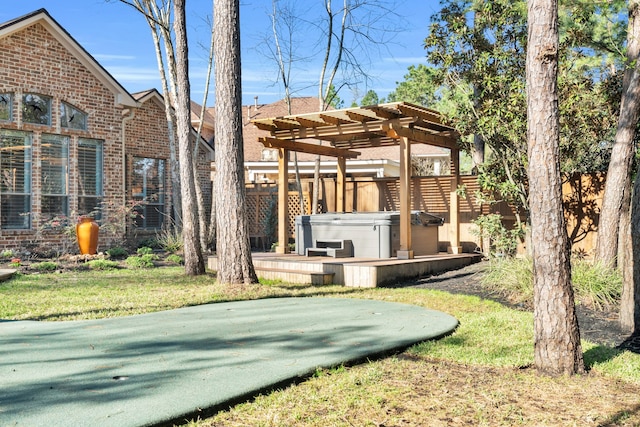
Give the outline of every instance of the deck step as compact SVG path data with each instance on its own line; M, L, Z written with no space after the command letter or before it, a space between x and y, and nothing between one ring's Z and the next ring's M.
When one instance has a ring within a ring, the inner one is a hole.
M306 257L319 256L326 256L336 258L354 257L353 244L351 240L341 240L316 240L314 247L306 249Z
M256 267L255 269L257 276L264 279L277 280L281 280L286 282L302 284L310 284L316 286L333 284L334 273L315 272L311 271L287 269Z

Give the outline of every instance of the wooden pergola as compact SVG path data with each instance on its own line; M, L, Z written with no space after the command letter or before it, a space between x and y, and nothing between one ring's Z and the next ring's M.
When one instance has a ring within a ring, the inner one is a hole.
M399 192L400 196L400 246L397 255L400 260L413 258L411 235L411 144L420 143L451 149L450 214L450 253L460 253L459 199L456 192L459 182L459 151L457 143L458 135L453 128L443 124L440 113L434 110L403 102L395 102L369 106L252 120L259 129L269 131L271 136L258 138L265 147L278 149L279 168L278 179L278 253L288 253L288 166L289 152L293 151L333 157L337 158L337 182L336 211L345 212L346 159L358 157L361 153L355 150L387 146L399 146L400 170ZM321 140L320 144L299 141L309 139ZM321 145L324 140L330 144Z

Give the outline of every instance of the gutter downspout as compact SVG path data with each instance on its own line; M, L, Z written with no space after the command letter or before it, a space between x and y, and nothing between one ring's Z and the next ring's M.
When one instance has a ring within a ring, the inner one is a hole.
M135 109L129 109L127 116L123 117L122 124L122 184L123 188L122 199L122 206L126 205L127 196L126 179L126 124L135 117ZM125 235L121 237L126 238L127 233L126 224L125 222Z

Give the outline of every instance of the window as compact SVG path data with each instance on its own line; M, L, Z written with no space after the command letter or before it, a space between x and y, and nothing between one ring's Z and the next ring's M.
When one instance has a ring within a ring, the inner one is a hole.
M99 218L100 206L102 201L103 191L103 142L98 140L86 139L81 138L78 142L78 172L77 177L78 199L78 213L82 215L93 213L94 218Z
M145 158L134 157L133 162L133 168L132 189L134 199L145 202L137 210L139 214L135 220L137 226L143 228L161 228L163 223L165 199L165 161L161 159Z
M51 98L46 96L35 94L23 94L22 114L22 118L25 123L30 123L46 125L51 125Z
M278 150L270 149L263 149L261 155L261 161L278 161Z
M87 114L67 103L61 101L60 110L60 126L64 128L69 128L73 129L86 130L87 128Z
M8 93L0 93L0 121L12 121L12 95Z
M41 175L40 173L42 194L41 199L41 212L44 222L60 216L65 217L68 215L68 137L58 135L42 134L41 151Z
M31 195L31 151L32 139L30 133L4 130L0 130L0 227L4 229L30 229Z

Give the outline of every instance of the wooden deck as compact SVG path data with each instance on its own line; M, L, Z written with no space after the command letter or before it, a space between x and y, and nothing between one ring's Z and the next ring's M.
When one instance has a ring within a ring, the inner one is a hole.
M354 287L375 287L409 279L422 277L441 272L458 269L481 260L481 256L477 254L454 254L440 253L436 255L421 256L406 260L400 260L396 258L383 259L360 258L307 257L294 254L283 254L255 252L251 255L258 277L268 279L278 279L292 283L319 285L336 284ZM208 267L213 270L217 270L217 258L213 256L208 258Z

